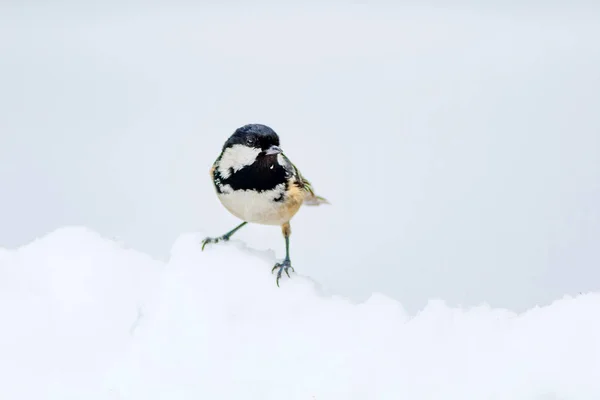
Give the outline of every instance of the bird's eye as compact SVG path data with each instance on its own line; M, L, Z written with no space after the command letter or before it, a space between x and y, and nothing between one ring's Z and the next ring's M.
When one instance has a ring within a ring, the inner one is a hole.
M246 139L246 145L249 146L253 146L255 142L255 138L251 136Z

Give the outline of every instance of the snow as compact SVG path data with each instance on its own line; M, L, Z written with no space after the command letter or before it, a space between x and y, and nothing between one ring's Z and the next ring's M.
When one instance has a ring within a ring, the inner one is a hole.
M203 233L182 234L173 245L168 262L164 264L82 227L65 227L15 250L0 250L0 399L413 399L599 399L600 393L600 294L592 293L563 298L520 314L483 305L475 308L448 307L442 300L433 299L418 313L410 316L397 301L376 292L366 302L357 304L328 292L303 273L303 265L294 265L297 273L277 287L270 271L276 260L274 251L256 251L237 240L200 249Z
M2 326L0 333L0 399L88 398L100 389L101 378L128 348L139 313L145 307L150 307L163 265L140 253L123 249L116 243L104 239L84 228L69 228L56 231L42 239L13 251L0 252L0 319Z

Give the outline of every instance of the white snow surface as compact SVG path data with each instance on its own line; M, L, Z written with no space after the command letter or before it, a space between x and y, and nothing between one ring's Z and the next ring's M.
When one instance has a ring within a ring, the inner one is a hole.
M360 305L328 293L303 273L302 265L294 265L297 272L277 286L270 267L277 261L273 252L254 251L237 240L200 249L201 233L182 234L174 244L166 265L81 227L65 227L16 250L0 250L0 400L27 399L305 399L310 400L345 399L511 399L600 399L600 296L597 292L559 300L520 314L484 306L473 308L450 308L442 300L433 300L416 315L408 315L397 301L378 293Z

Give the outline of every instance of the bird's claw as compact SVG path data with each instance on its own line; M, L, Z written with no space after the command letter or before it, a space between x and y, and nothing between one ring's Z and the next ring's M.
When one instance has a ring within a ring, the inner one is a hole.
M277 269L279 269L277 273L276 283L279 288L279 280L281 277L282 272L285 272L288 277L290 277L289 272L290 269L293 272L295 272L294 268L291 265L291 263L289 259L285 259L282 263L277 263L272 269L272 273Z
M218 243L222 241L228 241L229 239L229 237L225 236L220 236L222 237L213 238L209 237L205 238L202 242L202 251L203 251L206 245L210 243Z

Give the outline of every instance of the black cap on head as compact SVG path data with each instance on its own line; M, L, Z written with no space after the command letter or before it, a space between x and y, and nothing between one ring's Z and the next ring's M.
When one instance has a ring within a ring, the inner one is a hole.
M259 124L247 124L237 129L224 144L223 149L230 147L237 144L266 150L273 146L280 146L279 138L276 132L271 128L265 125Z

